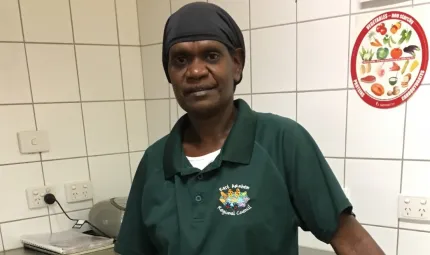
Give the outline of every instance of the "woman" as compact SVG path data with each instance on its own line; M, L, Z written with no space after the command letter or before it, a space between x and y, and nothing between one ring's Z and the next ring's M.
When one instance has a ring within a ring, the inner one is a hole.
M311 232L320 240L333 246L338 254L384 255L375 242L353 216L352 206L344 194L333 173L315 142L304 128L292 120L274 115L255 112L242 100L233 100L236 86L240 83L245 62L245 47L242 33L233 18L217 5L199 2L186 5L171 16L166 23L163 41L163 63L167 78L172 85L178 103L187 113L176 124L170 133L148 148L139 166L131 188L127 206L115 250L120 254L171 255L267 254L298 255L298 227Z

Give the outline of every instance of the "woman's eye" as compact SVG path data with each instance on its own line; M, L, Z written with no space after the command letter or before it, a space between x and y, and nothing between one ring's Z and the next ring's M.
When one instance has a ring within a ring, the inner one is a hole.
M187 60L185 57L176 57L175 59L175 63L181 65L182 65L186 64Z
M215 53L209 53L208 56L207 56L210 61L215 61L219 59L219 54Z

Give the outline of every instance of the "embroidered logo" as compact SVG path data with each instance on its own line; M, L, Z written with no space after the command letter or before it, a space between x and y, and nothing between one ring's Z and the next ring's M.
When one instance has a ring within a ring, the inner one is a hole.
M220 194L219 200L222 205L218 206L218 210L224 215L234 216L243 214L252 209L252 208L248 203L250 199L248 195L249 187L245 185L232 184L231 186L227 185L221 188L219 188Z

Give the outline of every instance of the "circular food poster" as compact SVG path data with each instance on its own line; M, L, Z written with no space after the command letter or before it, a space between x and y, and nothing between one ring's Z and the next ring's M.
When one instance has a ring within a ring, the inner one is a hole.
M392 11L384 13L376 17L365 26L359 35L352 51L351 66L351 73L353 85L359 96L368 104L377 108L393 108L405 102L414 94L421 84L427 69L428 59L428 43L424 32L418 21L408 14L403 12Z

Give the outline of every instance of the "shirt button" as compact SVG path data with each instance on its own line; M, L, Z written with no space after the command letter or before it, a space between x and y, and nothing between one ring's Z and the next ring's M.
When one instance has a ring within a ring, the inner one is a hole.
M202 198L200 195L196 195L198 196L195 196L195 201L200 202L201 202Z
M197 179L200 180L204 179L203 178L203 176L204 175L201 174L197 175Z

